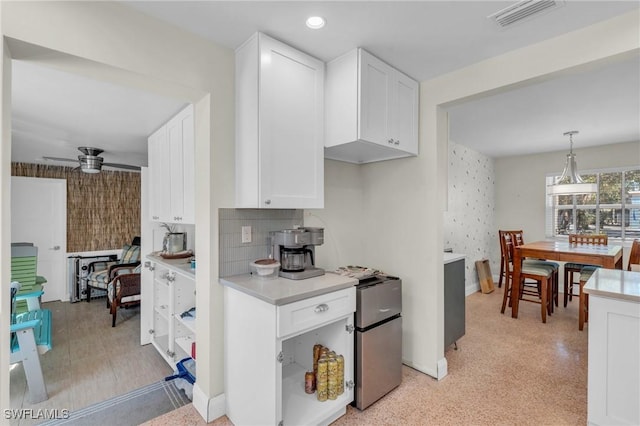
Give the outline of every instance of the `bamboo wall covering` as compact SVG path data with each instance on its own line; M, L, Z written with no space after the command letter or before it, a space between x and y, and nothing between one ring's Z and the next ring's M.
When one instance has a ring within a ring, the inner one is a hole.
M119 249L125 244L130 243L132 238L140 235L140 199L141 187L139 173L119 171L105 171L95 174L87 174L73 168L38 164L20 163L12 163L12 176L37 177L43 178L66 179L67 183L67 253Z

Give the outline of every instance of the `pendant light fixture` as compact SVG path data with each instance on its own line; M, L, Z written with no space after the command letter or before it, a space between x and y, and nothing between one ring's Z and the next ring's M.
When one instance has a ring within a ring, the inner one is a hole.
M570 142L570 152L567 154L565 167L561 177L557 179L553 185L547 185L548 195L562 195L585 194L597 192L597 183L585 183L578 173L577 166L575 159L575 155L573 152L573 135L580 132L573 130L564 133L564 136L569 136ZM561 183L568 178L569 182L567 183Z

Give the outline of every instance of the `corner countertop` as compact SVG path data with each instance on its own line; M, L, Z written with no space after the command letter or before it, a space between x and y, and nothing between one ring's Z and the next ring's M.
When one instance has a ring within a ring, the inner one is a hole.
M153 262L164 266L191 279L195 279L195 269L192 269L190 265L190 258L178 259L165 259L160 256L149 254L145 257Z
M326 272L325 275L301 280L293 280L280 277L269 279L260 278L251 274L245 274L222 278L219 279L221 284L255 297L271 304L278 306L287 304L308 298L340 290L351 287L358 283L358 280L331 272Z
M459 260L466 258L466 254L450 253L445 252L444 255L444 264L446 264Z
M599 296L627 301L640 303L640 272L636 272L613 269L598 268L584 286L584 291L589 294L595 296Z

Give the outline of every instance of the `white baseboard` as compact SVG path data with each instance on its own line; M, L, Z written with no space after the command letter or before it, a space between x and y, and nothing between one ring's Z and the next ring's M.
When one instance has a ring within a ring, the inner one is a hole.
M226 408L225 395L224 393L209 399L205 393L201 390L196 382L193 389L193 405L204 420L208 423L226 414Z
M442 380L448 373L448 365L447 361L445 357L444 357L437 361L437 378L438 380Z

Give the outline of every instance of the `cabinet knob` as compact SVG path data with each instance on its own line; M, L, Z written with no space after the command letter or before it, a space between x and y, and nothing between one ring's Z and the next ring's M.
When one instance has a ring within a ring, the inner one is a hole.
M394 139L392 138L388 140L389 145L390 144L394 144Z
M267 205L270 205L271 204L271 200L269 199L268 199L263 202Z
M395 140L394 143L394 145L399 145L400 143L400 141L399 140Z
M315 306L317 307L313 310L317 313L325 312L329 310L329 306L326 304L321 304L317 306Z

